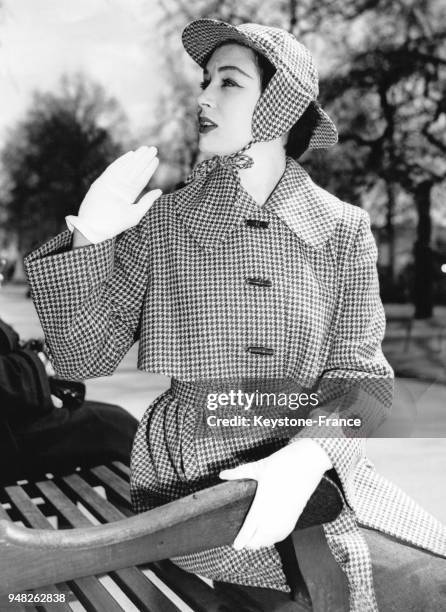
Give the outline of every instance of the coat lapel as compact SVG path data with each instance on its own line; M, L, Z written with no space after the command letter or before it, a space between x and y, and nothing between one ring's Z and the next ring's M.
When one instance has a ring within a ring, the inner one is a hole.
M188 231L204 250L209 251L217 247L227 236L237 226L243 221L246 215L238 204L238 184L228 169L218 167L207 177L197 179L179 191L175 193L175 201L176 209Z

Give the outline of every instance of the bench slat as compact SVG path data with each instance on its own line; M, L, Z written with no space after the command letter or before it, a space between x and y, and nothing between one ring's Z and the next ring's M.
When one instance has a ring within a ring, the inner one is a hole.
M10 518L8 512L4 509L2 505L0 505L0 519L10 520Z
M123 612L122 608L114 598L110 594L105 587L101 584L97 578L86 577L78 579L74 582L69 581L68 584L84 607L90 612Z
M130 568L108 573L138 608L139 612L178 612L178 607L155 585L137 568Z
M129 506L131 505L131 501L128 482L116 474L106 466L98 466L90 470L105 486L110 488L113 492L116 495Z
M96 578L92 577L85 577L77 580L67 582L68 586L78 598L80 602L90 610L97 612L122 612L116 601ZM24 490L19 486L13 486L4 488L10 499L24 519L32 528L47 529L52 529L52 525L32 501ZM57 610L72 610L69 606L57 608L56 603L50 604L48 608L49 612ZM45 590L55 588L51 586L45 587ZM43 607L43 603L38 605ZM59 605L63 605L62 601Z
M118 472L116 473L121 473L125 478L126 480L130 480L130 477L131 471L129 467L123 463L119 461L113 461L111 464L113 468Z
M12 503L16 508L20 514L30 526L34 528L45 529L51 528L51 524L36 505L32 501L22 487L16 485L7 487L5 489Z
M55 508L70 525L80 527L90 527L92 523L77 507L70 499L66 497L53 481L41 481L36 483L37 487L42 494Z
M142 612L156 610L161 610L167 612L178 612L178 609L165 594L160 591L139 569L132 567L119 570L110 574L128 597ZM66 520L74 527L90 526L91 522L81 511L59 488L53 481L38 482L36 485L42 493L61 513ZM125 516L113 508L111 504L92 489L77 475L74 474L62 480L68 483L74 483L90 501L98 511L100 518L105 519L104 513L114 517L110 520L119 520ZM101 510L101 504L108 509ZM84 504L83 497L78 500ZM88 496L85 492L89 489Z
M233 605L234 601L223 601L222 597L216 595L214 589L207 584L195 575L187 573L170 561L162 561L150 565L153 572L166 584L173 590L191 607L197 612L227 612L234 610Z
M77 474L73 474L62 478L62 483L65 485L64 490L73 499L79 499L91 513L103 522L111 522L125 518L125 514L119 510L108 500L102 497L82 478Z

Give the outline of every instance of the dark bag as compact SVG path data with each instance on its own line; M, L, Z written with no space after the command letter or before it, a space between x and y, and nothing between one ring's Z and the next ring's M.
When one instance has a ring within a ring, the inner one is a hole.
M61 399L65 408L74 409L78 408L84 403L86 390L85 385L81 382L62 379L52 376L48 377L51 394ZM23 347L37 353L43 351L46 355L44 341L40 339L32 339L24 343Z
M65 408L74 409L79 408L84 402L86 389L84 383L75 381L66 380L54 377L49 377L49 381L51 394L61 399Z

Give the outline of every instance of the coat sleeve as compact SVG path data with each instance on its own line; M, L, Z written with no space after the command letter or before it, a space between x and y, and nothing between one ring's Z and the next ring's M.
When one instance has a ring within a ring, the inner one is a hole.
M348 503L353 506L354 501L353 476L356 466L363 456L365 439L373 434L390 413L393 396L393 371L382 352L381 346L385 329L385 315L379 292L379 284L376 265L377 251L367 212L360 211L360 219L357 230L340 272L341 287L336 315L331 328L330 350L323 374L318 383L319 406L310 416L318 421L316 427L307 427L291 438L290 443L305 437L311 437L326 451L341 481ZM357 427L342 427L329 425L328 418L359 418L361 425Z
M149 254L148 221L146 215L139 224L115 238L93 245L71 250L71 235L69 231L65 231L25 258L25 268L31 289L31 294L44 332L50 358L58 375L68 378L81 379L112 374L121 360L136 340L145 292L148 284Z

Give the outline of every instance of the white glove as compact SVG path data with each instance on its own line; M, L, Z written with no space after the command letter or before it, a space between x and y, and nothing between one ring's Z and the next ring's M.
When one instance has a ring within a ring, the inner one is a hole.
M71 232L76 227L91 243L97 243L113 237L138 224L142 218L162 192L158 189L148 192L134 205L135 200L151 178L158 165L157 148L143 146L138 149L124 154L107 167L105 171L94 181L82 202L77 216L71 215L66 217L66 223Z
M331 461L325 451L313 440L307 438L291 443L264 459L242 465L232 469L223 470L220 474L220 479L231 480L247 478L257 480L258 484L254 499L243 524L232 545L237 551L243 548L254 549L272 545L286 538L293 530L307 502L318 485L325 471L332 467Z

